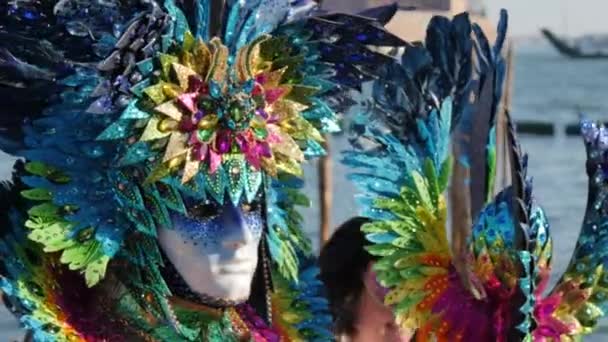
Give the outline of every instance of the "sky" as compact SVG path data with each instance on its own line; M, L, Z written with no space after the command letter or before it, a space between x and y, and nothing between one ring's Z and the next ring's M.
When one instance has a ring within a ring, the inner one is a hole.
M547 27L560 34L566 34L574 36L589 33L608 33L608 0L483 0L487 9L487 13L493 21L497 21L499 11L502 7L509 11L510 19L510 31L512 36L524 36L537 35L541 27Z

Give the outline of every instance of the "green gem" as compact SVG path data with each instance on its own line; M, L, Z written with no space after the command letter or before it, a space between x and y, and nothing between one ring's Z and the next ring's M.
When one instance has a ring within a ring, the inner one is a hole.
M257 138L261 139L265 139L268 135L268 133L266 129L264 128L256 128L255 127L254 132Z
M209 100L210 99L206 99L202 101L201 100L200 106L206 111L210 111L212 108L213 110L214 105L213 101Z
M232 106L230 109L230 113L232 118L236 121L238 122L239 121L242 119L242 112L240 107L238 106Z
M207 129L209 130L199 130L198 132L198 136L199 140L207 142L210 140L213 134L213 130L211 129Z
M228 126L231 130L235 130L236 126L236 124L234 120L230 119L227 124Z

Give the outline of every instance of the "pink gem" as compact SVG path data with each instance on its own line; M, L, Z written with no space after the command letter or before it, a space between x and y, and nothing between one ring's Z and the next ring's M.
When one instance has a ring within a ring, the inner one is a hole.
M541 316L547 316L552 314L554 310L554 307L551 305L547 305L543 304L538 307L538 314Z
M261 164L260 159L254 152L255 151L251 150L249 152L245 154L245 157L249 164L258 170L261 168Z
M277 101L285 92L285 90L281 88L275 88L267 90L266 89L265 95L265 99L267 103L271 104Z
M178 103L180 104L186 109L192 113L194 113L197 111L195 98L196 99L198 95L198 93L184 93L178 97Z
M221 163L222 159L221 155L216 153L213 149L208 149L209 153L209 161L210 173L213 174L217 171L218 168Z
M260 169L261 167L261 161L260 161L258 144L254 141L252 141L252 144L250 149L244 152L245 153L245 157L248 162L252 166L256 169Z
M195 131L196 132L191 132L188 142L190 146L193 146L198 144L202 142L202 141L199 140L197 132Z
M282 141L281 137L277 134L276 130L277 130L276 126L269 125L268 128L269 134L266 140L267 142L275 144L281 143Z
M272 156L272 153L269 144L266 142L261 142L257 144L256 148L259 155L263 156L268 158Z
M242 152L246 152L248 151L250 147L246 137L242 134L240 134L236 136L236 141L239 147Z
M208 149L208 145L206 144L201 144L197 146L196 146L194 150L194 158L200 161L204 161L206 158Z

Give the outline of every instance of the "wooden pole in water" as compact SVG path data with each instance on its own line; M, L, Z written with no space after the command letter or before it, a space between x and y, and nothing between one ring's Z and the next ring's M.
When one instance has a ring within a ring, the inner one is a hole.
M329 140L329 136L325 134L325 140L323 145L327 154L321 158L319 162L318 172L319 184L320 214L320 235L319 248L323 247L325 243L329 238L330 232L331 213L332 201L332 173L331 154Z
M514 47L512 42L509 41L506 59L507 67L507 72L504 87L505 88L499 124L497 131L497 143L503 144L498 146L502 146L501 153L502 151L502 179L497 179L494 185L500 185L500 189L507 187L512 182L510 172L511 168L510 163L510 148L507 144L507 139L506 139L508 130L507 123L506 113L510 112L511 108L512 97L514 77ZM496 170L499 170L498 164L497 166Z
M510 110L511 108L512 95L514 78L514 47L512 42L509 42L506 56L507 70L505 82L505 90L504 97L503 110Z

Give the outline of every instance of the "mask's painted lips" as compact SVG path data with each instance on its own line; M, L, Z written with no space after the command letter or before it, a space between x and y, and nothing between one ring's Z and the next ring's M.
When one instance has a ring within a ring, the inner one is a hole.
M233 261L229 263L221 265L219 268L219 274L249 274L254 269L255 265L249 260L243 260L239 261Z

